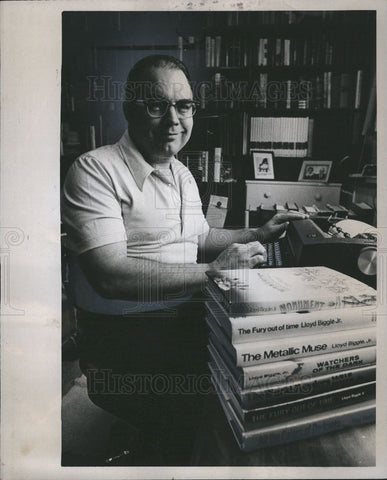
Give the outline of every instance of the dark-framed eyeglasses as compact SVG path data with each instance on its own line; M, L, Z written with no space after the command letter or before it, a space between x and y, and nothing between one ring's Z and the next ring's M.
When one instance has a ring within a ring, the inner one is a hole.
M175 108L178 118L189 118L195 115L197 107L198 102L191 100L182 99L175 102L170 102L166 100L149 100L149 101L137 99L135 103L144 105L146 106L148 115L154 118L159 118L164 116L172 105Z

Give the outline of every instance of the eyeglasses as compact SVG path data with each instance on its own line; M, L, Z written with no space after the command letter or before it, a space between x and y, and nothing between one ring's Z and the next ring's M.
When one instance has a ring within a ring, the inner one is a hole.
M136 103L145 105L147 108L147 112L151 117L156 118L160 118L164 116L172 105L175 108L177 116L180 118L189 118L195 115L197 102L193 100L180 100L176 102L170 102L166 100L162 100L158 101L154 100L147 101L143 100L135 100Z

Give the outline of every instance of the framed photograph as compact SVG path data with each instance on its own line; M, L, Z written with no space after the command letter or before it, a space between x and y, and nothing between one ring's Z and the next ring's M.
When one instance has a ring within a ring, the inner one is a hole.
M299 176L298 181L305 181L324 182L324 183L328 182L330 172L332 165L332 161L313 161L309 160L303 162L301 170Z
M274 179L274 166L273 168L274 153L270 151L252 151L254 167L254 179Z

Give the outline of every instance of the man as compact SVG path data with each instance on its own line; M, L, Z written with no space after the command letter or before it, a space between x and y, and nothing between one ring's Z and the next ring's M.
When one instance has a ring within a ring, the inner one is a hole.
M117 144L100 148L81 156L70 169L64 185L62 207L63 221L68 233L69 247L76 255L73 267L76 275L72 284L84 341L81 365L87 377L90 398L101 407L127 419L141 430L144 436L162 444L165 463L187 462L195 428L206 388L198 381L206 372L205 349L207 334L204 324L201 294L206 281L205 271L226 268L254 268L264 261L264 249L261 243L278 237L284 232L289 220L303 217L294 213L277 215L260 229L236 230L210 229L203 215L197 187L191 173L174 157L190 139L195 109L186 66L172 57L152 56L139 61L129 73L127 95L124 109L129 128ZM209 263L197 263L198 255L210 258Z

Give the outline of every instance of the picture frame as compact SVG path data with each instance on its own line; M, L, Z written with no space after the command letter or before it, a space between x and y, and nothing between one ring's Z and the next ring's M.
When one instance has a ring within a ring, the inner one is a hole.
M253 157L254 171L254 179L275 179L274 172L274 151L265 151L255 150L257 151L252 150L251 152Z
M305 160L302 165L299 176L298 181L322 183L326 183L328 182L331 169L332 165L332 161L327 161Z

